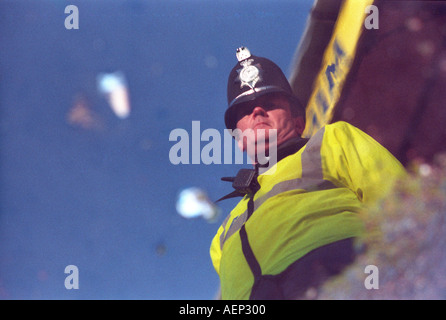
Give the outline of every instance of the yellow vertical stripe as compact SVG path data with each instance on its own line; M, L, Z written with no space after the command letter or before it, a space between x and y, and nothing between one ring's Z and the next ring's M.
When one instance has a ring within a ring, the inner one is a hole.
M361 34L366 15L365 11L368 6L373 4L374 0L345 0L341 8L334 30L332 37L325 51L320 71L315 81L314 88L307 107L307 125L303 135L305 137L310 137L320 128L331 121L333 111L342 91L343 85L351 67L352 62L356 52L357 43Z

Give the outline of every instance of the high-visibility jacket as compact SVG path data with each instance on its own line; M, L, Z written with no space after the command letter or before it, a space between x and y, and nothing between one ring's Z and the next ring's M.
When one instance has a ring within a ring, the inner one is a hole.
M276 165L274 174L262 174L257 177L261 188L254 195L254 210L249 219L247 210L248 196L244 197L237 205L219 228L211 244L210 252L214 267L220 277L221 293L223 299L249 299L254 281L254 276L243 250L241 232L248 238L251 250L261 270L261 275L277 275L284 271L288 266L314 249L339 240L360 236L363 230L363 223L358 213L365 205L373 203L389 192L396 178L404 174L404 168L387 150L372 138L360 130L344 122L337 122L321 128L299 151L280 160Z

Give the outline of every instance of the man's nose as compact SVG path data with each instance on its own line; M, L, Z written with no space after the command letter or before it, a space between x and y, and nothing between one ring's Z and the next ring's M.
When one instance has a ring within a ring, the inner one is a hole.
M252 116L255 117L259 115L265 116L266 114L266 110L261 106L258 106L254 107L254 108L251 113Z

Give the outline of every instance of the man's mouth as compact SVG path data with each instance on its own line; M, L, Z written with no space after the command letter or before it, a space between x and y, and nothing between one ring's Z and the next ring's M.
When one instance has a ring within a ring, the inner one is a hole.
M264 127L266 126L270 127L270 126L268 123L264 122L259 122L255 124L254 123L253 129L255 129L259 127Z

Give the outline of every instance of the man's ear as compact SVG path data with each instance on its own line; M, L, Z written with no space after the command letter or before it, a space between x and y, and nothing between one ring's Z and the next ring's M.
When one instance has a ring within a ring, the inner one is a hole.
M295 127L300 136L301 136L305 129L305 121L303 117L302 116L298 116L293 118Z

